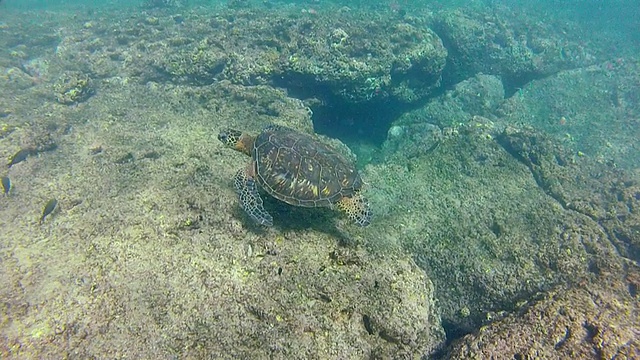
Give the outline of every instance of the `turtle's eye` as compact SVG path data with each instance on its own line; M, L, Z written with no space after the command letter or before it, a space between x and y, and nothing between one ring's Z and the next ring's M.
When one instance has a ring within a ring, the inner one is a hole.
M221 142L226 143L227 143L228 139L228 135L226 133L222 132L218 135L218 138Z

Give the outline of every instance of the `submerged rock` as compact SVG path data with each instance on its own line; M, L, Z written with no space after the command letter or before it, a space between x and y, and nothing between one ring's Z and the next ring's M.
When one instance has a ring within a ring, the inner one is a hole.
M86 74L79 72L68 72L61 76L54 86L55 95L58 102L62 104L69 105L85 101L94 93L94 91L90 77Z
M628 200L619 200L608 189L618 176L612 172L604 178L592 178L594 164L582 162L565 162L556 173L547 161L566 156L562 149L552 142L543 141L543 134L523 132L535 140L514 139L514 143L535 151L536 167L530 167L520 157L531 159L533 151L521 156L505 145L501 137L481 117L444 136L431 152L416 153L417 140L405 141L389 158L389 163L369 166L363 176L376 181L367 195L372 203L377 204L380 215L371 226L372 236L368 244L374 249L390 243L403 248L414 255L419 266L425 270L434 283L443 318L451 333L466 333L485 323L490 313L513 308L518 301L555 286L590 278L599 271L619 271L623 260L617 255L618 239L602 226L598 217L588 218L583 207L599 214ZM570 201L554 195L557 191L570 196ZM585 179L594 182L593 186L583 186ZM424 130L415 138L430 136ZM542 179L538 173L541 167L545 172Z
M573 150L576 154L580 153L604 163L609 162L628 168L636 167L640 154L637 144L640 134L640 96L638 96L638 85L640 81L640 64L634 59L619 59L594 66L560 72L547 78L533 81L505 101L496 112L508 124L527 124L537 129L541 129L555 137L556 141Z
M616 358L635 359L640 356L640 340L638 340L638 329L640 325L638 314L639 308L636 294L630 293L627 286L638 288L640 276L637 267L629 273L626 281L611 279L585 283L575 288L560 287L540 296L536 299L520 306L517 312L455 342L445 356L447 359L494 358L541 358L612 359Z
M446 44L450 54L445 75L448 84L454 84L478 73L501 75L510 91L534 79L550 75L559 71L590 65L597 61L596 56L607 56L602 51L584 46L582 42L577 40L569 41L566 34L559 32L552 22L532 22L532 18L526 15L515 14L508 8L489 8L481 9L472 6L462 9L445 10L436 15L434 28Z
M206 30L211 35L197 43L168 41L175 46L163 47L149 57L154 67L171 76L174 81L201 84L225 79L237 84L251 85L268 83L287 87L305 96L312 95L328 100L335 98L346 103L357 103L390 100L405 103L414 103L427 97L439 86L441 73L445 66L447 51L436 33L429 29L428 25L415 18L410 22L399 22L395 16L379 16L374 23L364 12L323 12L310 19L304 14L285 14L254 9L250 11L228 10L209 20L210 27ZM217 36L220 32L235 36Z

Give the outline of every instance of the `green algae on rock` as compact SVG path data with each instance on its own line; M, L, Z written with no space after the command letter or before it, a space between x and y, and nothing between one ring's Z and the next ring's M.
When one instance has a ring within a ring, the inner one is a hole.
M60 77L54 86L55 95L58 102L62 104L69 105L85 101L94 93L94 91L90 77L86 74L79 72L67 72L62 76Z
M585 359L608 358L635 359L640 356L640 343L637 332L640 325L638 314L638 299L630 295L627 282L610 278L583 283L578 287L558 287L545 294L540 294L536 299L521 305L517 312L495 322L455 342L445 355L447 359L526 358L568 358ZM630 271L629 276L637 287L640 274L637 267Z
M367 167L366 176L377 179L377 187L368 193L371 201L381 205L378 221L371 226L374 236L367 243L373 250L391 241L415 255L417 263L429 274L435 285L443 319L455 329L472 329L485 322L488 309L509 309L520 299L551 287L592 277L593 267L616 270L622 266L614 244L618 241L596 219L590 219L552 196L546 186L536 181L537 176L510 150L504 148L496 129L488 128L472 121L458 128L456 135L444 137L432 152L414 153L411 141L391 155L392 162ZM540 141L543 135L537 134L537 152L544 155L545 162L561 154L556 146ZM586 187L580 196L590 203L601 196L598 187ZM567 163L565 171L574 175L592 170ZM618 201L613 196L596 207L599 213ZM414 209L430 209L421 212Z

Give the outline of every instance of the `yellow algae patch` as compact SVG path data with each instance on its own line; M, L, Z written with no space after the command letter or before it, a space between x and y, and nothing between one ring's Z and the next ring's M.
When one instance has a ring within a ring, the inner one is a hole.
M31 329L30 333L29 333L31 337L35 339L39 339L44 337L49 336L54 334L53 330L46 322L42 322L44 323L36 324L34 328Z

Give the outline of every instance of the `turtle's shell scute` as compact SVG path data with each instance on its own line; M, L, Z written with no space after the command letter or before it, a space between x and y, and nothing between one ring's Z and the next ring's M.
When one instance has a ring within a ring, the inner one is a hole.
M362 181L354 165L333 149L314 138L308 135L286 128L274 126L265 128L256 138L252 154L255 164L255 170L257 181L271 196L295 206L312 207L330 207L343 197L351 197L362 187Z

